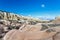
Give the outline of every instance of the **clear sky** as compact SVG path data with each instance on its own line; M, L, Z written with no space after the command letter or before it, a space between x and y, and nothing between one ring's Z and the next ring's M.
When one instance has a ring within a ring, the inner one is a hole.
M15 13L21 15L19 14L26 16L41 17L39 18L43 17L41 18L47 18L52 19L56 16L60 16L60 0L0 0L0 10L5 10L6 11Z

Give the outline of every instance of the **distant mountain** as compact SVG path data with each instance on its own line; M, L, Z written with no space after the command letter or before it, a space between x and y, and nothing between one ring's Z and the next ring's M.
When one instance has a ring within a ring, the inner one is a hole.
M47 20L53 20L55 19L49 18L40 18L38 19Z

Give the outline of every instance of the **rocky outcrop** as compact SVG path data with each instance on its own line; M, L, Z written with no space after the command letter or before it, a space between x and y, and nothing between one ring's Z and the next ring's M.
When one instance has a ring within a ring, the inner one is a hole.
M52 22L52 23L56 23L56 24L60 23L60 17L56 17Z
M43 40L49 38L56 34L57 32L51 29L46 29L48 30L34 32L21 32L18 30L12 30L7 33L4 37L4 40L40 40L38 39ZM11 36L11 34L12 34L12 35ZM9 37L9 35L10 35L10 36Z

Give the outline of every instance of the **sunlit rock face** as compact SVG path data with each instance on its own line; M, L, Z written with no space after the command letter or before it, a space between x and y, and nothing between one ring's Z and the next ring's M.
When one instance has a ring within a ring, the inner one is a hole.
M17 14L4 11L0 11L0 19L9 20L15 20L22 21L20 20L28 21L37 22L41 22L42 20L38 18L29 17L27 16L17 15Z
M18 20L17 18L18 14L17 16L16 14L4 11L1 11L0 9L0 19L9 20Z

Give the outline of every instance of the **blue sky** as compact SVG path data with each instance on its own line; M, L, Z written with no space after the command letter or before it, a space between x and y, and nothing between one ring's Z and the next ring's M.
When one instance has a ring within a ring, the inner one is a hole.
M52 19L56 16L60 16L60 0L0 0L0 10L5 10L6 11L15 13L21 15L19 14L26 16L38 17L43 18L47 18Z

